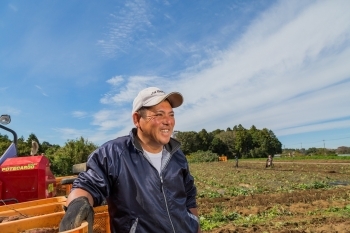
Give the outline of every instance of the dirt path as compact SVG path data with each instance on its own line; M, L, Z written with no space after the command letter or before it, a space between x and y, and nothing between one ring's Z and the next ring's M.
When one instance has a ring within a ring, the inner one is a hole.
M331 164L344 165L350 165L350 162L324 162L308 161L282 161L274 160L273 163L276 164L294 164L292 163L297 164L311 164L318 165L316 164L323 165ZM265 162L259 162L257 163L265 164Z
M317 162L311 163L313 162L308 162L307 164L322 165L328 165L326 164L331 165L329 164L338 165L350 165L350 163L333 162ZM304 162L287 162L279 161L277 162L273 162L276 164L284 164L282 163L286 164L290 163L301 164L305 164Z

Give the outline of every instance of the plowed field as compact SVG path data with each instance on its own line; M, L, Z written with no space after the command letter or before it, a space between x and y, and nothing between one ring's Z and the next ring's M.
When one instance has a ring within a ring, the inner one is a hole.
M289 162L280 162L275 159L273 168L265 168L265 163L246 160L239 160L239 167L235 169L233 161L195 164L190 165L191 172L195 178L198 191L198 209L200 213L202 231L218 233L249 232L298 233L325 232L350 232L350 161L346 162L303 160L296 160Z

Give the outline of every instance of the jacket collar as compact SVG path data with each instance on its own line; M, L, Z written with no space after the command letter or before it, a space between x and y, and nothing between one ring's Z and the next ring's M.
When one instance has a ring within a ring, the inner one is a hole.
M173 138L170 138L170 142L163 147L171 154L173 154L180 148L181 144L180 142ZM132 128L132 129L129 134L136 149L143 151L143 150L138 137L137 136L137 128Z

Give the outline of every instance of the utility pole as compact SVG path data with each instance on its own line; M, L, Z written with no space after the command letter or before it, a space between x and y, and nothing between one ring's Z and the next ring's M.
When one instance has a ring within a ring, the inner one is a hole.
M324 155L325 153L325 140L323 140L324 148Z

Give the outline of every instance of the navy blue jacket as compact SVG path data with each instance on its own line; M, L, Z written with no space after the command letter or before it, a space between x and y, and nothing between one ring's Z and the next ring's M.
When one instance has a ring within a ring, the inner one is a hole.
M171 138L169 143L164 147L163 153L161 173L159 174L157 170L149 161L148 157L144 154L136 135L136 129L133 129L128 136L121 137L106 143L94 151L89 157L87 164L87 171L79 174L78 178L73 182L73 188L80 188L86 190L92 195L95 206L102 204L103 200L107 200L109 212L111 229L111 233L148 233L155 232L160 233L164 232L188 233L197 232L198 228L198 221L197 217L191 214L189 208L196 208L196 188L194 184L194 180L190 173L187 161L185 156L180 149L180 143L176 140Z

